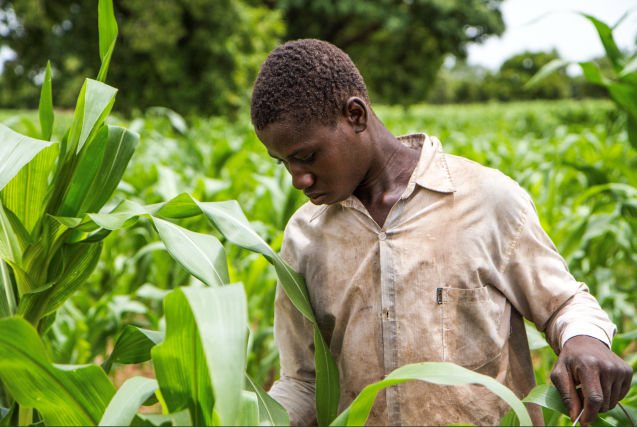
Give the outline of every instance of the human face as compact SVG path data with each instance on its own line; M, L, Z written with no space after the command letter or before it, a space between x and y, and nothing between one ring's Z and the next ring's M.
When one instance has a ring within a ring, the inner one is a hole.
M256 133L261 142L266 146L269 155L283 164L292 176L294 187L303 191L313 204L317 205L337 203L346 199L354 192L364 178L368 169L369 157L365 138L350 117L342 116L334 127L320 124L307 125L295 123L289 120L272 123Z

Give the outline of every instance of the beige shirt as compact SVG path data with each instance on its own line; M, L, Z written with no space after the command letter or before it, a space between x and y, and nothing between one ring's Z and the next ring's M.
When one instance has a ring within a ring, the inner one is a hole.
M499 172L463 158L444 154L440 142L423 134L400 137L401 142L421 152L420 159L404 193L391 210L383 227L378 226L355 195L335 205L315 206L308 202L293 215L286 228L282 251L283 258L304 276L319 327L339 367L341 391L340 414L367 385L381 380L393 370L407 364L423 362L452 362L495 378L523 398L536 384L522 315L534 323L558 355L565 341L576 335L590 335L610 345L616 329L584 284L576 281L540 224L532 199L517 183ZM505 403L480 385L440 386L417 380L389 387L378 394L367 425L393 425L498 424L509 408ZM279 284L276 299L274 337L280 352L281 376L269 393L289 411L291 424L316 424L314 395L315 379L313 327L293 305ZM542 424L541 411L536 407L529 410L535 424Z

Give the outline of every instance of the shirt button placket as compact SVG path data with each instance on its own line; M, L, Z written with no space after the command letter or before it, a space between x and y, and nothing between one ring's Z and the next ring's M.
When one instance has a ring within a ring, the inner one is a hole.
M391 373L397 366L397 343L394 298L395 298L394 281L395 277L393 269L392 252L392 247L387 239L387 235L385 231L381 231L378 236L380 247L381 281L382 303L382 310L381 317L383 328L384 361L385 369L385 375ZM387 388L386 395L389 423L392 425L401 425L399 406L399 399L397 386L394 385Z

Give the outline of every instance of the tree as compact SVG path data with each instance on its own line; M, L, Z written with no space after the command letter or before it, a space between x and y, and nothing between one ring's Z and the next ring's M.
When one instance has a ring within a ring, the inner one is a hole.
M425 102L446 54L450 53L460 58L466 57L465 44L469 42L482 42L487 35L502 34L504 26L499 8L500 0L326 0L322 1L302 0L262 0L269 8L282 10L287 29L285 39L315 38L331 42L348 53L363 75L372 101L396 104L405 104Z
M250 88L267 53L277 45L284 29L279 13L262 6L250 5L240 0L167 0L150 2L143 0L114 0L114 7L120 31L110 67L107 83L120 89L117 103L119 111L128 112L157 105L170 107L184 114L225 114L233 112L249 98ZM17 59L5 64L5 72L0 78L0 107L37 107L39 89L35 88L49 58L53 68L56 104L67 108L73 106L84 76L97 76L101 58L96 54L98 41L95 31L97 2L93 0L59 0L52 2L37 0L20 0L12 3L0 0L0 21L9 32L2 42L17 52ZM15 22L8 22L13 15Z

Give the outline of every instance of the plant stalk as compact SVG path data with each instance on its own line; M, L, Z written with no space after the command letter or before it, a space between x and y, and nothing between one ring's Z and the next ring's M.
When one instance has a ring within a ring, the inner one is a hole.
M27 426L33 423L33 409L24 407L21 405L19 405L19 426Z

